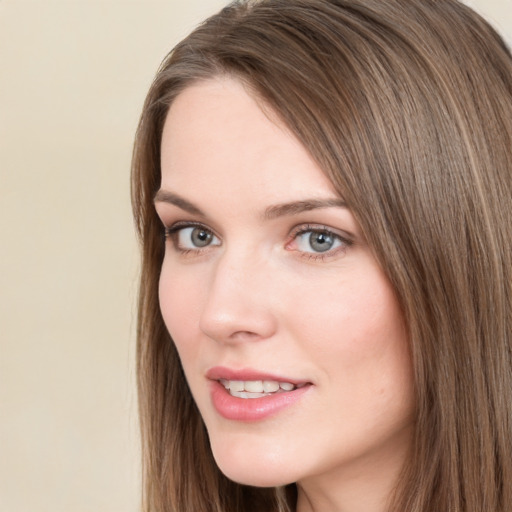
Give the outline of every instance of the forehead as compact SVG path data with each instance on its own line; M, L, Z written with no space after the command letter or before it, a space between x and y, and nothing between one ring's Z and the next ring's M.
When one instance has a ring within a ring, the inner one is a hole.
M264 109L238 80L230 78L219 78L193 84L180 93L171 106L164 127L161 149L162 187L173 190L177 187L190 188L194 182L194 193L206 192L209 184L222 184L233 192L241 194L247 188L262 190L272 199L283 200L285 192L310 196L327 192L334 195L333 186L305 148L270 109Z

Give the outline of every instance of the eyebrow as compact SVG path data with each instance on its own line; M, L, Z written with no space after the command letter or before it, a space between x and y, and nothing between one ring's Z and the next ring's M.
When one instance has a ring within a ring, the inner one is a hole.
M347 204L340 198L328 198L324 199L308 199L289 202L270 206L265 209L263 216L264 219L269 220L284 216L292 216L300 213L317 209L328 208L347 208ZM206 217L205 213L198 207L189 201L174 193L160 189L155 195L154 202L162 202L174 205L191 214Z
M154 202L162 202L174 205L187 212L191 214L197 215L201 216L206 217L202 210L187 200L171 192L160 189L156 193L154 198Z
M278 217L285 216L295 215L300 213L317 209L337 207L338 208L346 208L347 206L345 202L340 198L328 198L326 199L309 199L289 202L289 203L280 204L268 207L265 211L264 216L265 219L274 219Z

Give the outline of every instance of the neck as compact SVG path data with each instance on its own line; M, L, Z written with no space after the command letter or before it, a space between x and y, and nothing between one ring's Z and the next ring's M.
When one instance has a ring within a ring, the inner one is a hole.
M397 485L404 463L407 457L407 449L393 445L381 453L373 453L369 456L363 456L346 464L300 481L297 484L298 491L297 512L384 512L388 510L390 498Z

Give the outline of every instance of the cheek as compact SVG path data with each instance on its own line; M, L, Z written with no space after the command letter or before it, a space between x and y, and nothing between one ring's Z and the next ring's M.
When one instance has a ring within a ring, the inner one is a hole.
M402 341L405 337L403 318L397 300L386 278L376 271L370 271L365 275L352 273L350 278L341 279L334 283L324 283L325 287L319 287L317 293L289 293L293 299L288 306L288 325L298 333L307 331L310 342L314 344L319 351L342 352L359 356L374 355L398 338Z
M186 272L175 272L169 262L164 260L159 283L159 299L160 307L163 319L168 331L172 338L182 358L186 355L186 351L193 352L195 345L189 341L193 340L194 334L197 329L201 300L200 293L201 288L195 279L191 283L191 276Z
M412 368L406 331L401 311L393 291L386 278L379 273L370 271L364 275L352 275L353 279L340 281L320 300L309 300L303 296L295 298L289 325L294 325L294 337L301 340L309 355L325 372L326 380L333 391L333 396L366 414L371 414L371 404L381 407L388 401L401 401L405 391L412 388Z

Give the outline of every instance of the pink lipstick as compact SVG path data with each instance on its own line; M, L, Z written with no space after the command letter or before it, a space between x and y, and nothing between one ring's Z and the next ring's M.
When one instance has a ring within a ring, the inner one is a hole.
M224 418L237 421L256 421L265 419L298 402L311 387L311 383L302 380L292 379L260 372L251 369L235 370L223 367L214 367L207 372L207 377L211 380L210 387L211 399L215 409Z

